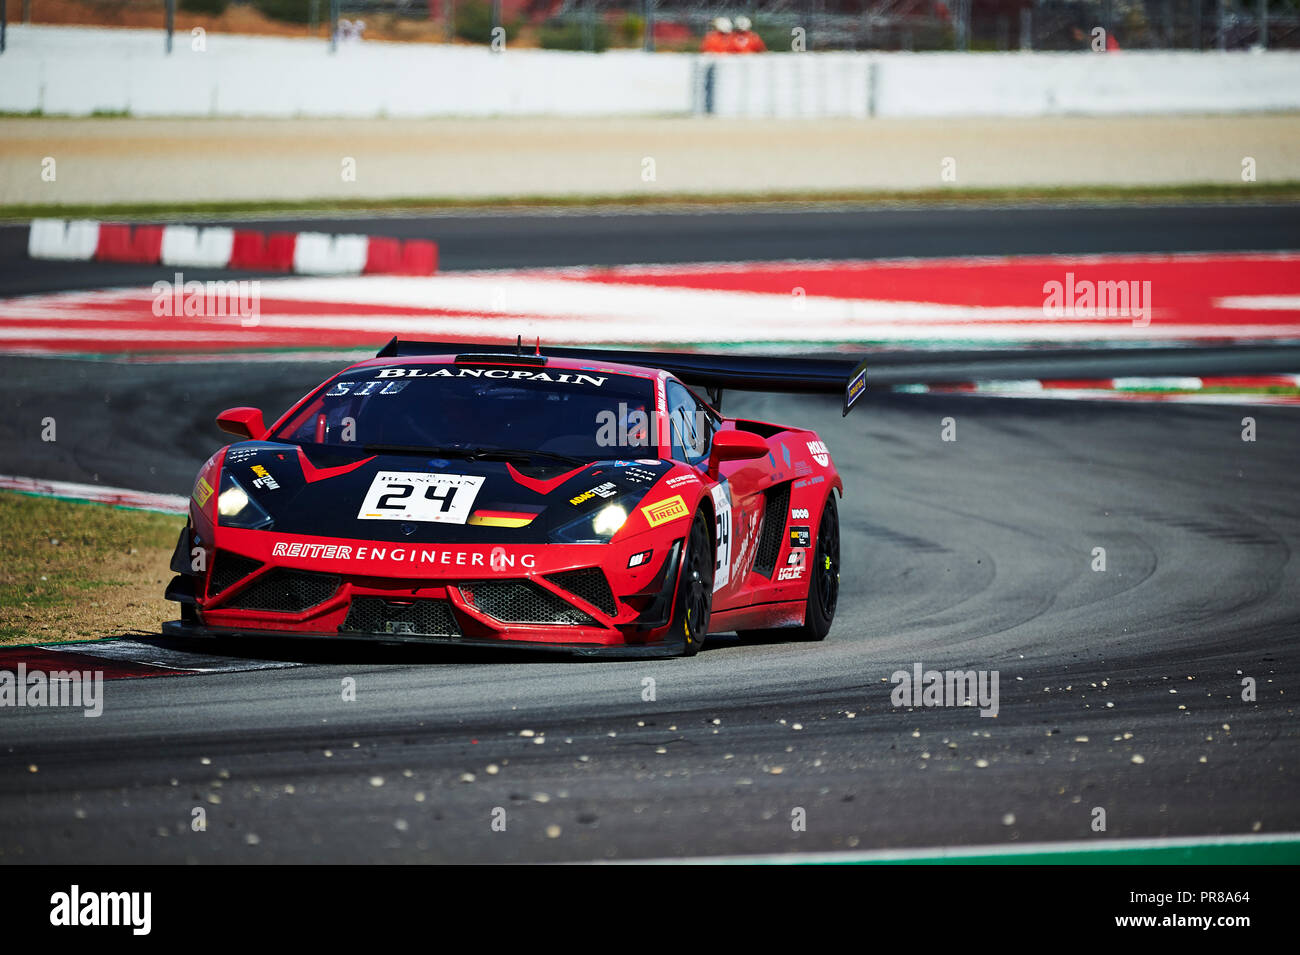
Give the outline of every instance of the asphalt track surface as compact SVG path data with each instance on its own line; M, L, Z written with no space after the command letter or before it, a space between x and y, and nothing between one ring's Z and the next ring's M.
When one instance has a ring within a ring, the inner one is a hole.
M13 709L0 717L0 845L4 861L555 861L1281 832L1300 830L1300 755L1295 712L1300 676L1294 645L1300 621L1300 422L1289 409L869 394L846 420L832 400L730 394L727 412L818 427L845 478L841 607L829 639L814 646L714 637L696 659L588 662L375 647L216 649L306 661L295 669L109 682L103 717L86 719L79 710ZM220 443L211 415L229 403L281 408L330 370L326 364L128 365L55 359L4 359L0 446L6 447L5 471L184 494L201 459ZM998 670L999 715L984 719L976 707L894 707L890 674L919 662L926 668ZM39 444L39 418L58 416L59 442ZM190 831L194 808L207 811L207 832ZM1244 416L1255 418L1256 441L1241 440ZM342 701L341 682L356 679L356 702ZM1242 700L1242 678L1255 679L1257 699ZM1092 830L1096 807L1106 810L1106 832ZM946 417L955 419L956 441L940 437ZM1096 547L1106 548L1106 570L1093 570ZM791 814L803 809L807 830L793 831ZM645 678L655 679L656 700L643 699ZM506 831L492 829L495 810L505 810Z

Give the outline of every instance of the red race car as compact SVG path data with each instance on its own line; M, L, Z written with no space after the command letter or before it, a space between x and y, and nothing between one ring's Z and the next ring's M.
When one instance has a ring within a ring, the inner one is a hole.
M842 395L844 415L866 389L865 364L849 359L807 359L553 348L485 353L482 345L393 341L374 358L349 367L308 394L268 429L256 408L234 408L218 416L220 428L243 439L216 452L200 470L171 567L178 573L165 594L181 604L181 619L163 625L170 636L300 636L549 649L587 655L693 655L711 632L785 630L792 639L823 640L831 627L838 597L840 553L836 497L843 487L825 444L810 430L719 415L723 388ZM705 388L711 405L687 385Z

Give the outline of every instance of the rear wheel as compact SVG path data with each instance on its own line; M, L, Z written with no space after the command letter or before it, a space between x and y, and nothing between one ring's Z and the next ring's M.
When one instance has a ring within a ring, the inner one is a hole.
M708 523L704 513L700 511L694 518L686 545L675 599L673 620L670 629L670 639L682 641L681 653L685 656L693 656L698 652L707 636L711 612L714 571L714 557L709 535Z
M835 496L832 491L825 502L818 531L814 560L809 570L810 577L804 626L791 632L794 640L820 641L826 637L833 621L838 601L840 552L838 515Z
M838 600L840 555L838 514L834 492L830 493L824 505L816 539L816 546L808 569L809 581L804 623L801 627L739 631L738 636L747 641L820 641L826 637L833 621Z

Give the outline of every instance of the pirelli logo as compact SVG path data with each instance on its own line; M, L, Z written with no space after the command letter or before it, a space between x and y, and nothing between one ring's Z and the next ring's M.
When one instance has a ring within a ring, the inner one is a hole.
M672 497L640 508L650 526L654 527L689 515L689 510L680 494Z
M212 487L203 477L199 477L193 492L193 498L199 507L204 507L214 491Z

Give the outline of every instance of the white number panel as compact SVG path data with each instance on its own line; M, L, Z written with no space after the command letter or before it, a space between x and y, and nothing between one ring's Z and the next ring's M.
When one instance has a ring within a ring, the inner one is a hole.
M465 523L484 479L480 476L416 472L381 472L374 478L357 517L362 520L397 520L419 522Z
M725 483L711 489L716 516L717 553L713 588L714 592L721 590L729 581L729 572L732 554L732 513L729 487Z

